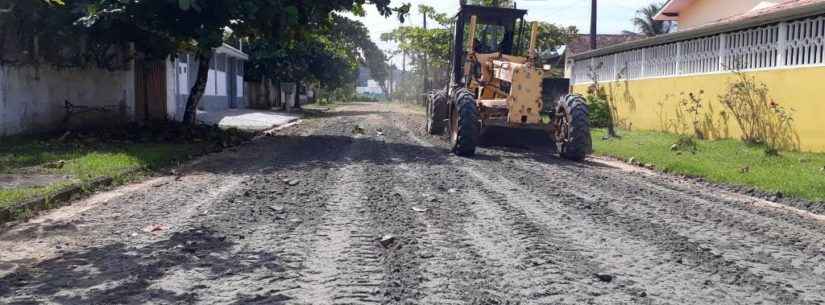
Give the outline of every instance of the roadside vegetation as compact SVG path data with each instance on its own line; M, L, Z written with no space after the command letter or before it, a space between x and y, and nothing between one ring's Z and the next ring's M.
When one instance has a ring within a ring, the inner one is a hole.
M651 167L665 172L705 178L709 181L720 183L754 187L759 190L783 196L796 197L814 201L825 200L825 154L790 152L782 152L777 155L765 154L765 144L749 144L736 140L703 140L693 139L687 142L684 136L668 133L658 132L621 130L622 139L601 140L606 134L606 129L593 129L594 154L618 158L639 165Z
M92 181L104 177L113 177L117 183L190 159L208 152L215 151L238 144L250 138L249 134L233 130L223 131L213 127L199 126L191 129L180 125L166 125L165 128L157 127L151 128L139 127L111 129L118 131L72 132L51 135L3 138L0 147L0 210L39 197L49 197L64 188L73 185L85 185Z

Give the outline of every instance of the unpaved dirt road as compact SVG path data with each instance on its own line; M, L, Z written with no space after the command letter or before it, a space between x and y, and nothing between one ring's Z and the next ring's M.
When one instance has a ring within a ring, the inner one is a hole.
M422 113L399 105L354 104L332 111L239 148L205 158L180 170L179 176L162 177L102 193L0 232L0 304L711 304L825 304L825 221L820 217L675 178L620 169L601 162L573 163L558 159L542 149L482 148L474 159L451 156L443 139L426 136L421 132ZM352 132L357 124L365 133Z

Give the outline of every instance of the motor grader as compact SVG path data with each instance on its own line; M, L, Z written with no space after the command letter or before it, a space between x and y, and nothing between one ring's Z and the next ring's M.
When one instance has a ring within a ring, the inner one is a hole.
M538 64L536 46L539 28L536 23L525 25L524 18L528 11L514 8L490 7L464 4L463 0L455 20L451 48L450 81L447 88L427 93L427 113L426 130L433 135L441 134L447 129L453 153L463 156L473 155L483 133L490 128L504 128L511 131L541 130L553 142L559 155L566 159L582 161L592 148L585 100L580 95L568 94L570 81L548 78L549 71ZM526 50L514 41L522 42L526 27L530 27L529 42ZM525 58L515 54L526 54Z

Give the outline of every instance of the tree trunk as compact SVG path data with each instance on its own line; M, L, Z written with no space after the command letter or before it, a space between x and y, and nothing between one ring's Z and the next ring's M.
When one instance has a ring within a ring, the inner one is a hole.
M195 125L197 121L196 118L198 105L204 94L209 72L210 62L214 54L210 51L208 52L199 52L196 56L198 63L198 71L195 83L191 89L187 101L183 118L184 124L191 125Z
M613 120L612 115L609 115L608 134L609 137L614 138L618 138L618 136L615 130L614 124Z
M612 138L618 138L618 134L616 133L615 128L614 111L613 102L612 102L609 97L607 102L608 104L608 125L607 129L608 133L608 136Z
M299 87L300 89L300 84L299 82L295 82L294 97L294 108L297 109L301 109L300 98L300 92Z

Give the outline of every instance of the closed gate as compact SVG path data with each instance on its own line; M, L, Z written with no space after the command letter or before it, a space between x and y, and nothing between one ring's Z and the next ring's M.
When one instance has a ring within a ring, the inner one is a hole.
M135 85L136 117L141 120L163 120L167 118L166 71L166 66L164 61L152 61L136 60L135 65Z

